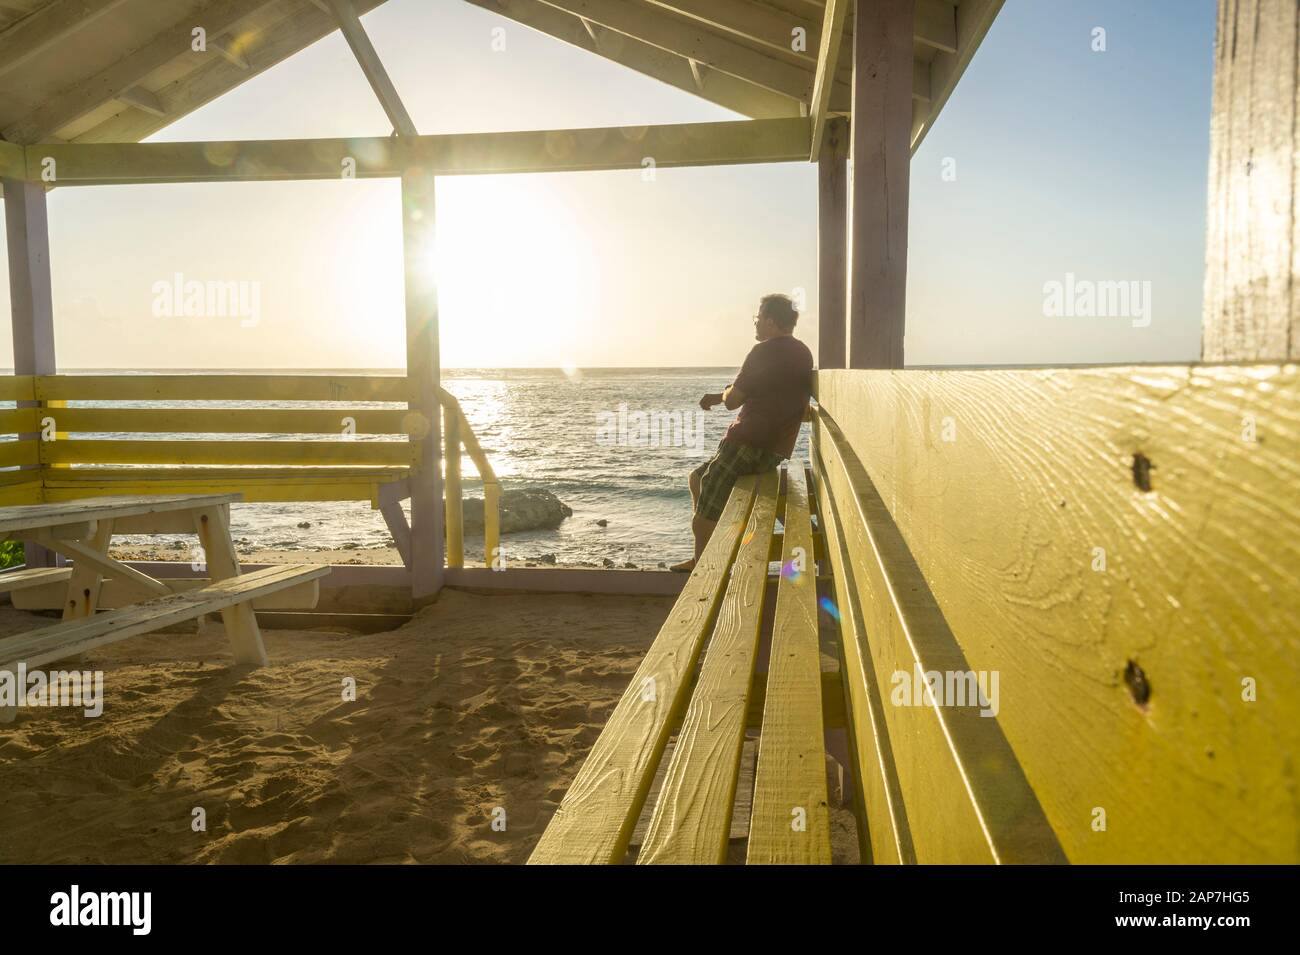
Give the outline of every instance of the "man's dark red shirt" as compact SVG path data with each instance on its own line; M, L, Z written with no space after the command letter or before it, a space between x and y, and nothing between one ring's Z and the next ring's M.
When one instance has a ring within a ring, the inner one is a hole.
M756 344L747 356L733 385L745 398L738 415L727 431L725 440L739 442L789 458L792 454L810 397L813 360L810 350L793 336L782 335Z

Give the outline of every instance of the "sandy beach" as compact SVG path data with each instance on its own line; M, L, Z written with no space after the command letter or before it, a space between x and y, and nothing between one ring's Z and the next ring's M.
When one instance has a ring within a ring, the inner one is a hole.
M0 863L520 863L526 859L669 610L672 598L563 595L479 596L449 590L400 630L367 635L338 631L266 631L271 666L256 670L233 668L222 626L209 622L199 634L155 633L96 650L80 668L105 670L104 715L87 720L78 709L25 710L0 738ZM0 635L33 627L33 616L4 606L0 611ZM846 811L837 809L840 853L852 852ZM206 832L192 831L196 808L206 814ZM505 811L505 831L493 831L492 818L498 808ZM355 680L356 702L343 700L345 679Z
M344 548L285 548L241 546L237 542L237 551L241 561L253 564L301 563L339 565L378 565L399 566L403 563L397 550L391 546ZM187 545L177 546L169 543L151 544L113 545L109 553L117 559L127 561L188 561L191 553ZM667 567L666 560L656 563L644 562L604 563L593 561L556 561L552 555L551 560L521 558L516 564L528 567L564 567L594 569L601 567L627 569L661 570ZM467 565L481 566L481 560L467 557Z

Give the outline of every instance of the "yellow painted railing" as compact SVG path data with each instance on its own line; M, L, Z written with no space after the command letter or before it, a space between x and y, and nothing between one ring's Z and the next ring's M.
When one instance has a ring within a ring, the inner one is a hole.
M378 508L381 494L391 501L397 482L421 479L413 470L418 444L430 430L412 407L408 378L395 376L206 374L202 375L90 375L0 376L0 401L16 401L20 407L0 409L0 432L15 439L0 442L0 468L15 469L0 471L0 505L70 500L109 494L240 491L248 502L367 500ZM440 388L438 395L447 424L443 447L447 472L448 566L464 566L460 454L468 452L484 481L486 565L499 545L499 483L455 398ZM120 402L240 401L252 407L129 407ZM331 402L331 408L284 407L296 402ZM68 402L114 402L108 407L68 407ZM372 407L365 403L399 403L409 407Z
M444 440L447 567L464 567L463 500L461 473L461 450L471 458L482 480L484 496L484 558L486 566L492 567L499 550L499 511L500 485L488 459L467 421L455 397L439 388L439 401L443 410Z

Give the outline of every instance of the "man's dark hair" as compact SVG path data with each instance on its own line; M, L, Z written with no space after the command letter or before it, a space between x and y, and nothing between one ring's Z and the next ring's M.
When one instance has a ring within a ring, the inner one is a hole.
M797 323L799 315L790 297L784 294L774 293L761 297L759 311L760 315L769 318L784 331L792 331Z

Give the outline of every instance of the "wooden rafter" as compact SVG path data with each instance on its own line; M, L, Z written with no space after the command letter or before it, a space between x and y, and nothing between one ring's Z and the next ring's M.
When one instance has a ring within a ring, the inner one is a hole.
M192 32L196 26L202 26L209 36L216 36L230 30L265 6L270 0L218 0L197 13L187 13L144 45L92 76L81 80L45 102L32 113L3 130L3 137L11 142L26 143L40 142L55 134L60 128L87 115L107 101L118 98L126 91L139 85L149 74L191 50Z
M705 89L698 86L688 59L625 35L600 30L592 24L601 42L594 42L581 19L536 0L514 0L503 6L496 0L465 0L472 4L559 40L605 57L623 66L751 118L777 118L800 116L799 101L723 73L710 74Z
M326 0L326 4L344 36L375 94L396 132L402 135L415 136L418 132L378 54L360 22L358 14L351 0Z
M711 68L805 103L809 100L813 76L809 70L773 57L714 32L688 19L676 16L644 0L541 0L547 5L575 16L580 16L607 29L649 44L667 52L692 59Z
M804 59L812 61L820 29L816 21L747 0L649 0L653 5L685 16L704 24L785 53L795 52L792 44L795 29L802 29L809 45Z
M821 30L814 89L809 111L812 120L811 161L818 160L827 117L831 89L837 68L843 30L849 4L847 0L827 0L825 15Z
M271 4L257 19L215 38L209 30L207 54L197 54L199 67L155 90L167 111L167 119L136 110L125 110L76 135L72 141L80 143L135 142L147 137L168 123L194 110L287 58L336 29L333 18L306 0L295 0L289 3ZM385 0L353 0L358 13L363 14ZM277 19L268 15L285 9L285 15Z
M914 116L912 134L912 153L917 150L959 81L1003 5L1003 0L964 0L955 10L956 53L939 51L929 66L928 103L923 106L914 100Z

